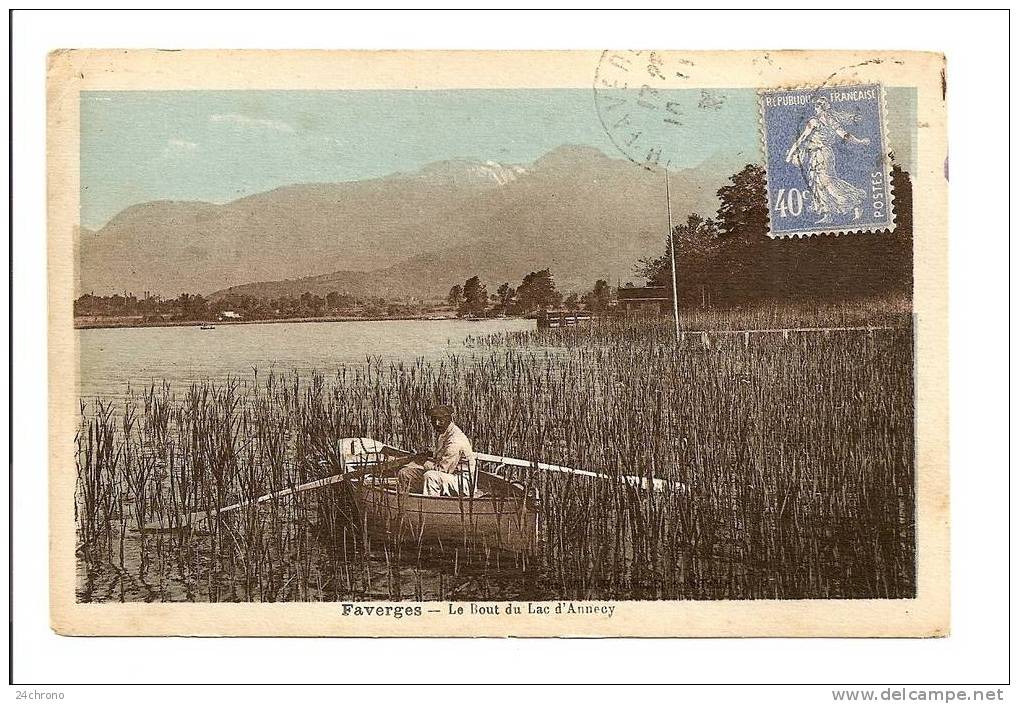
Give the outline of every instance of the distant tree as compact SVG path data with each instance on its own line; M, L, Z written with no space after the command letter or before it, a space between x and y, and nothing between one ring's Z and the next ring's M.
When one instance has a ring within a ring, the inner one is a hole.
M387 317L391 318L406 317L416 315L419 311L417 306L406 302L391 302L386 307L386 313Z
M291 296L281 296L276 303L276 310L279 310L278 317L283 318L299 317L301 309L301 301Z
M499 286L495 293L490 295L492 307L490 313L493 315L501 315L515 312L516 306L516 289L505 282Z
M582 300L587 309L593 312L598 313L604 312L608 309L611 302L611 290L607 280L599 279L594 283L594 288L583 296Z
M506 282L498 287L497 292L498 303L503 309L507 309L511 304L516 295L516 289Z
M672 286L672 247L675 247L676 264L680 282L687 279L686 273L700 264L704 258L711 255L719 248L717 223L710 219L706 219L696 214L690 214L685 223L674 226L672 234L673 239L672 243L666 238L662 253L659 257L640 259L634 269L634 273L646 279L649 286Z
M479 276L473 276L466 281L462 290L462 302L459 307L459 312L461 316L480 317L484 315L487 309L488 297L487 289L481 282Z
M302 315L315 317L323 314L326 302L318 295L305 291L300 298L300 304Z
M553 308L559 305L562 299L561 295L556 288L553 276L548 268L535 272L531 272L525 276L522 283L517 289L517 299L522 312L530 312L543 309Z
M717 192L720 203L717 213L718 229L719 236L725 238L736 237L749 242L760 241L766 239L769 225L765 172L763 167L755 164L748 164L739 172L730 177L730 184L721 187Z
M447 296L447 303L457 309L459 309L464 300L463 293L463 289L459 284L452 286Z
M571 311L576 310L580 307L580 303L578 295L574 292L572 292L564 299L564 307Z
M375 319L385 317L387 309L377 301L373 300L365 303L362 310L362 317L366 318Z
M331 291L327 293L326 300L327 305L330 310L337 310L340 306L340 294L336 291Z
M193 295L186 293L182 293L175 302L176 310L175 317L180 320L187 320L191 321L208 319L209 314L208 304L204 297L198 294Z
M891 182L895 200L895 218L896 224L895 233L910 240L910 251L912 247L913 212L912 203L912 185L910 175L897 164L892 165Z

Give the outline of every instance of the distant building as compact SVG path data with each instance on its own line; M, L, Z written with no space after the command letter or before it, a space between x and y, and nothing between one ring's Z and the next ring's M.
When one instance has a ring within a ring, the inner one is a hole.
M672 291L670 287L660 286L651 286L647 287L623 287L617 289L618 307L627 314L671 314L673 304Z
M220 319L242 319L243 316L238 313L234 311L223 311L220 315Z

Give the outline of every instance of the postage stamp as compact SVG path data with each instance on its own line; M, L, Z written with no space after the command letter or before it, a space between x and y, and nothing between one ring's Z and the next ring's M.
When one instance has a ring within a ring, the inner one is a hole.
M49 79L51 623L59 633L96 635L481 636L939 636L948 629L945 107L938 54L870 52L288 52L70 50L51 55ZM886 230L869 237L793 238L784 235ZM840 86L776 91L774 85L828 86L835 75Z
M860 84L759 92L761 128L767 178L771 236L791 236L827 233L887 231L894 227L894 208L885 125L886 111L884 90L881 84Z

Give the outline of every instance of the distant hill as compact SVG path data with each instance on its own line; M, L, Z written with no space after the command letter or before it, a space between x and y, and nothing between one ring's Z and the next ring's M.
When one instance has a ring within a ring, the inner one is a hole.
M561 289L589 287L596 278L630 278L635 260L658 251L666 230L662 177L588 147L563 146L527 166L453 160L429 165L416 172L357 182L290 185L220 205L197 202L151 202L128 207L96 232L80 230L79 292L154 292L168 297L184 291L220 295L227 291L263 295L337 292L392 297L444 295L451 285L477 273L488 283L518 282L526 272L550 266ZM673 175L673 210L678 218L692 211L712 213L717 205L715 192L742 163L719 161Z

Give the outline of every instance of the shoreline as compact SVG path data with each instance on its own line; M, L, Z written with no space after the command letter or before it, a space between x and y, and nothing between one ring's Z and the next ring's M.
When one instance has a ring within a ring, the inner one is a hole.
M414 320L431 321L469 320L452 315L431 315L384 317L327 316L319 317L285 318L246 320L200 321L127 321L122 319L96 320L83 320L75 317L73 325L75 330L129 328L142 328L199 327L203 325L224 326L264 324L293 323L352 322L410 321ZM489 320L528 319L520 315L503 318L478 318L472 320L479 322Z

